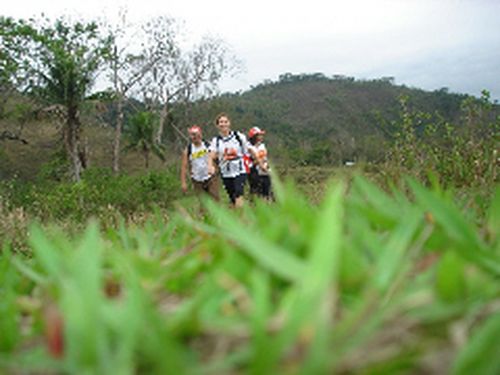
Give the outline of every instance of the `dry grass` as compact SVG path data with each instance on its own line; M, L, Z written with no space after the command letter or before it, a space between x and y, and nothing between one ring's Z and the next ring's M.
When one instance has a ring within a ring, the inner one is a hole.
M60 127L53 122L43 121L31 121L24 125L20 136L29 143L25 144L17 141L0 141L1 150L0 155L0 178L10 178L17 176L24 180L34 180L43 165L53 159L55 154L62 148L61 133ZM112 128L95 125L90 125L83 128L82 140L88 145L89 153L89 166L112 168L112 154L114 133ZM144 162L141 155L134 151L121 153L121 165L124 172L133 174L145 171ZM19 125L1 120L0 129L9 131L15 134L19 133ZM152 156L150 163L150 170L160 170L165 168L165 163ZM167 163L173 163L177 161L176 155L172 155L167 159Z
M24 253L29 252L29 248L27 241L28 227L32 220L23 208L18 208L10 209L6 207L5 203L0 200L0 244L9 244L11 248Z

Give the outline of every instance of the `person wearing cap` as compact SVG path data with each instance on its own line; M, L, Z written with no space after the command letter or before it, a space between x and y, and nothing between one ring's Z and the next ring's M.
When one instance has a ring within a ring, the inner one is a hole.
M249 175L250 192L269 200L271 199L271 182L269 174L268 157L267 149L264 140L265 131L257 127L252 127L248 133L249 144L248 149L251 156L252 162Z
M193 188L196 194L206 193L218 202L219 198L219 186L217 178L215 176L215 172L209 173L210 144L202 139L202 129L198 126L193 124L188 130L190 142L182 152L181 171L181 186L184 193L188 190L187 180L188 170L190 174Z
M215 173L215 164L217 164L224 186L232 206L238 208L244 205L244 187L246 179L246 173L243 161L243 157L247 152L247 146L248 142L244 134L237 131L232 131L230 117L225 113L220 113L215 120L215 124L220 134L213 138L211 145L211 155L209 159L209 172Z

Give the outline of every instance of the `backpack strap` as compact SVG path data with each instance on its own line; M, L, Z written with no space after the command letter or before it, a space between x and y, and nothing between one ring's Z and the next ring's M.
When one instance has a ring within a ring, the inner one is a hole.
M232 131L232 135L234 135L240 146L242 153L244 152L243 142L240 136L238 131ZM222 136L218 135L216 137L216 149L215 151L218 156L219 153L219 146L221 139L222 141Z
M219 150L219 146L220 142L222 139L222 138L219 134L216 138L216 148L215 152L216 152L218 158Z
M243 153L244 148L243 147L243 143L240 136L238 131L234 131L235 137L240 145L240 147Z

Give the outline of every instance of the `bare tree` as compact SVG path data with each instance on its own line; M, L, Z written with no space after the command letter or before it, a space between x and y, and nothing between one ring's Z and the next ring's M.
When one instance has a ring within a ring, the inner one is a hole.
M141 48L140 37L136 26L128 22L126 8L119 11L119 20L117 24L111 27L111 33L113 36L113 41L112 52L110 60L114 102L116 106L116 115L115 132L113 144L113 171L118 174L120 167L120 154L121 142L124 120L124 104L128 94L139 84L144 77L154 66L158 62L159 58L155 55L148 57Z
M151 62L151 68L144 76L141 82L141 90L145 100L158 115L159 122L155 135L155 143L161 143L167 117L171 111L173 103L187 103L203 97L213 95L218 89L218 84L225 75L237 72L241 64L231 52L229 48L221 39L205 37L197 44L191 48L183 48L181 37L182 29L179 23L169 17L158 17L147 23L143 29L146 35L143 53L144 60Z

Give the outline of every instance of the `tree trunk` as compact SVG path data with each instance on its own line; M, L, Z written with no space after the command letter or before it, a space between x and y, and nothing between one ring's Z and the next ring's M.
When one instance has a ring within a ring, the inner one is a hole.
M146 170L149 170L149 150L145 149L143 150L143 154L145 162L145 166Z
M80 150L80 130L81 132L80 123L78 117L78 107L69 105L67 109L66 129L65 136L65 145L69 160L71 161L72 167L72 175L75 182L79 182L81 179L81 173L86 160L85 150Z
M5 114L5 111L6 105L10 96L10 90L2 90L4 89L0 90L0 118L3 118Z
M123 113L123 108L124 94L119 81L118 74L118 54L116 44L113 51L113 63L112 61L114 87L116 98L117 115L115 131L113 147L113 171L115 174L119 174L120 164L120 145L123 123L124 114Z
M113 157L113 170L115 174L119 174L120 144L121 139L123 124L123 120L124 116L123 111L123 96L120 94L118 94L117 101L116 106L117 104L117 116L115 132L114 138Z
M89 147L88 138L84 136L84 140L83 143L79 142L79 156L81 165L83 170L89 168L89 157L88 159L89 153Z
M156 144L160 144L161 143L164 130L164 125L166 121L168 114L169 107L168 104L168 94L166 94L166 97L164 103L160 112L160 116L158 130L156 134L155 140Z

